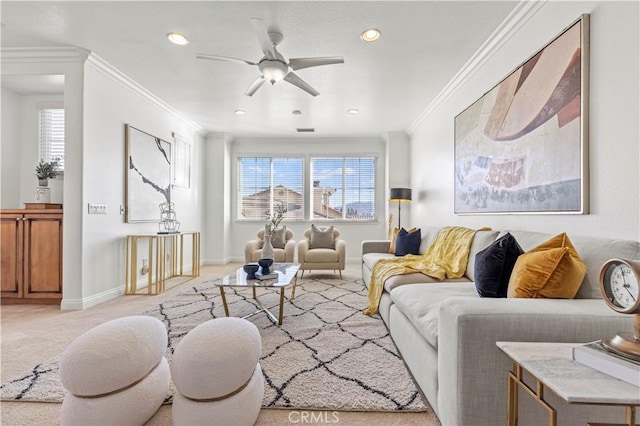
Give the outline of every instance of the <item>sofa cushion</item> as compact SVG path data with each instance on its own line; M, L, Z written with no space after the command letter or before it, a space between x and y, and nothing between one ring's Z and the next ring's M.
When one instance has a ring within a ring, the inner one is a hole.
M410 284L427 284L434 283L457 282L471 282L465 277L441 280L423 274L418 272L406 274L396 275L388 278L384 283L384 289L388 292L400 286Z
M334 248L334 227L333 225L323 228L318 227L311 223L310 249L315 249L319 248L332 249Z
M587 268L566 234L562 233L535 247L519 257L515 265L509 282L508 291L508 297L537 298L565 298L569 299L575 297L586 273Z
M437 237L442 227L430 226L426 227L421 227L422 240L421 241L419 250L419 254L424 254L434 241Z
M271 241L273 248L279 248L283 249L285 247L287 230L286 226L284 226L280 228L277 228L271 238Z
M395 258L395 256L389 253L371 252L372 253L367 253L362 256L362 261L367 267L370 272L378 260L383 259L388 259Z
M515 239L509 232L495 241L475 256L475 267L474 272L476 289L481 297L507 297L507 291L509 280L517 258L524 252Z
M399 311L403 313L420 334L434 348L438 348L438 314L440 304L443 300L458 296L468 296L478 298L474 285L469 282L448 282L444 283L404 285L392 290L390 294L392 300Z
M421 241L421 229L415 229L411 231L408 231L403 228L399 232L396 241L395 256L404 256L408 254L418 254Z
M305 253L305 257L304 261L307 263L334 263L339 261L339 256L337 251L333 249L325 248L316 249L310 250Z

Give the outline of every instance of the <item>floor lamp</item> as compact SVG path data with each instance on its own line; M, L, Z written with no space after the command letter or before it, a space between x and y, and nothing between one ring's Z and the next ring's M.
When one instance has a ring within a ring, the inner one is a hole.
M401 229L401 204L404 202L410 202L412 198L411 195L411 188L390 188L390 197L389 202L398 202L398 229Z

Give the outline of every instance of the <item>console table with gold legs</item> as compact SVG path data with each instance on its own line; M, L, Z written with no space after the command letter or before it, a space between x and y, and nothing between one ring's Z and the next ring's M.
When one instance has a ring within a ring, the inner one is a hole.
M166 279L177 277L189 277L194 278L200 276L200 232L183 232L173 234L150 234L128 235L126 239L126 265L125 294L129 295L140 294L153 295L161 293L165 290ZM145 286L138 288L138 262L139 256L143 256L147 253L148 269ZM190 247L191 256L191 273L185 273L185 248ZM140 239L147 242L147 251L139 252L138 247ZM169 268L167 272L165 256L169 252ZM190 244L185 245L185 237L190 238Z
M577 343L502 342L496 342L497 346L514 361L513 371L508 372L507 426L514 426L518 425L518 393L521 388L547 411L549 426L557 426L557 412L545 398L545 389L551 391L569 404L581 404L625 407L625 425L636 426L635 408L640 406L640 388L573 361L572 356L572 348L581 344ZM535 390L524 382L523 374L525 370L532 375L535 382ZM595 426L595 422L587 424Z

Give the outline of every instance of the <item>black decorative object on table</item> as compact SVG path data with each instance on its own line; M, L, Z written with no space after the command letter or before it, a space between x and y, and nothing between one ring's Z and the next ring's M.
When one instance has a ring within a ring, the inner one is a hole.
M273 263L273 259L261 259L257 262L262 269L261 273L264 275L270 274L270 267Z
M256 279L256 275L255 274L258 270L259 269L259 265L255 263L248 263L243 266L243 270L247 273L247 279Z

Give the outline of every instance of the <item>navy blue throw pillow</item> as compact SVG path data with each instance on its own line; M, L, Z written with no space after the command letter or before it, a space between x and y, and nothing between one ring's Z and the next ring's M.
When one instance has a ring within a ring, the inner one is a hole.
M523 254L524 252L515 239L510 233L506 233L483 250L476 254L474 274L475 276L475 283L478 294L482 297L487 297L502 298L507 297L507 292L510 276L519 255Z
M399 232L397 237L396 244L396 248L395 252L396 256L403 256L409 254L418 254L421 241L421 230L417 229L411 232L407 232L403 227Z

